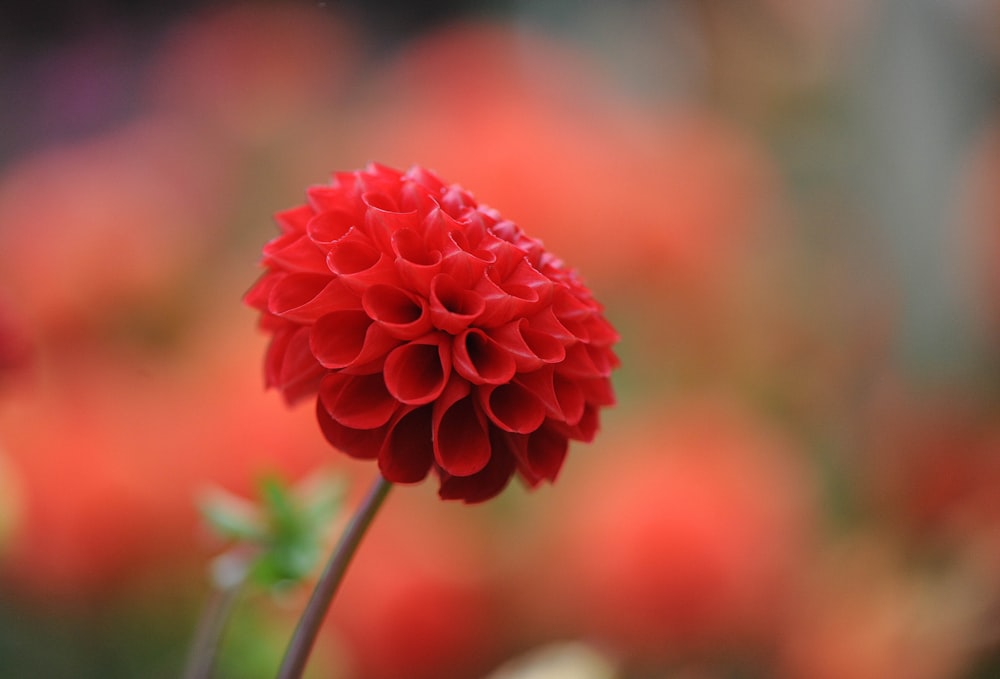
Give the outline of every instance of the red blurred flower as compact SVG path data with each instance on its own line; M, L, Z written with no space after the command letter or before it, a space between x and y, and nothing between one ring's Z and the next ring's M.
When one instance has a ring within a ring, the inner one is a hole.
M6 298L33 331L45 334L91 328L140 300L147 307L150 297L167 292L222 237L230 182L225 159L204 135L165 119L145 119L117 129L103 136L38 152L10 166L0 177L0 287L16 292ZM52 186L59 186L59 200L51 200Z
M598 409L614 402L609 375L618 362L611 348L618 336L585 286L574 272L496 211L478 204L470 193L417 166L405 173L372 163L365 171L336 173L330 185L310 189L308 203L276 215L283 234L264 247L265 274L247 294L248 303L262 312L261 324L273 335L266 359L266 383L281 390L290 403L318 393L317 412L322 431L333 445L355 458L376 458L383 477L392 482L419 482L433 469L439 475L441 498L478 502L500 493L516 470L529 485L556 478L571 439L591 441L598 427Z
M532 582L542 582L536 593L539 617L570 633L593 636L629 657L659 660L684 654L763 643L772 635L786 601L789 580L807 553L814 511L807 472L781 438L753 419L723 406L696 406L673 412L628 445L618 445L616 456L602 456L572 480L568 502L541 534L542 563L555 565L532 575Z
M255 376L245 370L246 362L264 348L262 338L251 333L250 317L236 319L217 312L176 355L136 356L117 350L104 357L91 352L78 356L48 355L15 399L5 400L0 411L0 455L6 456L18 488L17 517L5 551L0 579L25 594L58 606L73 601L105 601L151 580L202 578L207 543L199 538L201 525L194 498L208 483L246 494L264 472L297 479L317 467L326 453L322 437L306 424L307 411L291 417L275 408L277 395L259 390ZM4 523L3 513L10 497L0 498L0 526ZM0 478L0 494L7 492Z
M504 636L495 593L496 575L481 525L466 514L443 513L425 502L420 493L385 507L374 523L331 612L331 634L344 650L350 677L369 679L438 679L479 676L503 653Z
M188 16L170 30L154 58L147 81L152 101L164 110L180 113L211 127L217 135L240 142L256 143L272 140L311 117L328 111L330 101L342 91L357 59L355 32L331 7L311 7L305 3L258 3L214 6Z

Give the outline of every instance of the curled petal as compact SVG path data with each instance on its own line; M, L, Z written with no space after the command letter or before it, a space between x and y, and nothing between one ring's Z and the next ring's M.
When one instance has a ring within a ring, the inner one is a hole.
M315 392L325 371L312 354L309 347L309 330L305 327L289 326L282 330L276 331L269 346L265 360L265 374L267 386L280 388L287 402L294 403Z
M467 231L453 230L448 235L445 241L444 258L444 268L462 287L470 287L483 277L487 269L495 260L495 254L489 250L475 247L470 242L470 235Z
M582 378L605 377L610 374L610 363L600 366L596 364L586 344L579 342L568 347L565 360L558 364L558 371L566 377Z
M538 370L528 373L518 374L516 381L539 398L546 408L548 416L573 426L581 419L587 399L584 392L575 380L567 379L554 370L550 365Z
M356 372L364 371L367 366L374 364L376 371L381 360L391 349L399 344L399 340L395 339L383 328L371 320L364 311L354 310L344 310L330 313L318 319L313 326L309 338L309 346L314 356L324 367L332 369L351 369Z
M314 216L315 212L309 205L303 205L278 212L273 216L282 233L305 233L307 222Z
M263 250L263 260L266 265L292 271L302 271L329 274L325 259L325 253L311 241L300 233L294 232L284 234L268 243Z
M378 456L381 447L388 433L388 425L375 429L356 429L343 425L332 418L321 401L317 399L316 414L321 431L328 442L335 448L352 457L360 459L373 459Z
M420 218L416 210L401 210L396 199L387 193L381 192L370 192L363 195L362 200L366 207L365 216L365 225L373 240L382 248L386 250L390 248L392 234L400 229L416 227L419 223Z
M609 322L599 313L595 312L589 317L588 326L588 333L590 344L596 347L609 347L616 343L620 338L619 334Z
M422 339L415 340L397 347L387 356L383 369L387 388L400 402L410 404L422 404L431 402L439 396L447 383L451 370L450 346L435 335L429 335Z
M343 210L349 212L359 211L364 207L360 200L360 195L355 189L356 178L345 178L341 172L336 174L332 183L324 186L312 186L307 189L306 193L309 206L317 213L327 212L333 210Z
M435 460L442 469L455 476L467 476L481 471L489 461L491 453L489 425L475 399L471 397L469 384L464 380L453 377L444 391L433 405L433 439Z
M458 219L467 212L475 208L478 205L473 197L469 192L457 185L452 185L444 188L440 202L443 211L455 218Z
M587 352L592 362L600 375L605 376L609 376L613 370L620 365L620 361L617 356L611 349L606 346L597 346L587 343L586 348Z
M350 230L358 225L359 219L353 214L342 209L334 209L316 214L308 223L306 227L306 232L310 240L316 245L328 247L346 235Z
M435 174L419 166L414 166L403 175L409 181L423 188L432 195L441 195L446 186Z
M544 480L554 482L562 466L568 451L568 439L548 426L543 426L529 435L519 435L509 434L511 445L521 475L531 487Z
M498 432L494 427L491 431L491 447L493 451L487 464L480 472L467 476L455 476L439 469L440 482L439 495L442 499L457 499L469 503L483 502L496 496L507 486L516 469L515 459L504 440L500 440L504 432Z
M591 328L603 334L607 331L603 328L595 326L593 320L596 313L592 306L581 300L574 295L564 286L559 286L554 293L552 303L552 309L559 322L574 335L577 339L588 342L591 340Z
M518 273L503 280L495 280L501 275L496 273L500 269L490 269L488 275L477 282L474 290L482 296L486 303L486 308L477 320L478 324L488 327L493 327L506 323L514 318L532 315L547 304L547 299L550 295L552 283L526 261L524 254L520 253L521 259L513 271ZM536 275L547 282L542 285Z
M432 467L434 456L431 429L431 408L426 406L406 410L390 424L382 446L378 454L378 466L384 478L395 483L414 483L423 480Z
M270 270L263 274L245 294L243 299L246 304L259 311L268 312L268 302L271 291L286 274Z
M517 369L514 355L479 328L469 328L455 338L453 345L453 360L456 371L461 375L474 384L502 384L510 381Z
M528 327L537 333L544 336L558 341L564 345L572 344L578 341L575 335L562 324L556 317L551 307L546 307L528 318Z
M430 298L430 309L431 319L435 327L452 334L457 334L463 330L484 311L487 302L479 294L460 285L456 279L446 273L442 273L435 277L431 283Z
M490 337L512 356L520 373L534 370L548 363L557 363L565 359L565 348L559 339L530 327L527 319L521 318L489 330Z
M523 254L512 269L501 276L499 268L494 269L494 281L511 296L528 301L536 301L540 304L548 304L552 297L554 285L550 279L534 267Z
M339 310L360 308L357 296L347 290L341 281L333 278L328 274L292 273L281 278L271 289L268 300L268 311L276 315L298 323L312 323L325 314Z
M365 290L362 299L362 305L368 316L385 328L388 333L401 339L414 339L425 334L431 329L432 325L426 302L420 298L399 287L385 284L376 284Z
M584 412L578 423L572 426L557 422L550 421L550 425L557 431L563 434L568 438L584 442L588 442L592 441L599 427L599 414L597 406L587 403L584 408Z
M530 433L539 427L546 418L546 407L539 397L523 385L514 382L500 385L490 385L480 388L482 407L492 422L505 431L517 433Z
M608 377L600 377L602 378L575 380L573 381L581 390L587 403L598 406L610 406L615 404L616 400L612 386L611 381Z
M370 270L379 262L382 254L370 238L355 227L351 227L343 236L332 243L327 258L327 265L332 272L342 276L356 275Z
M442 271L442 257L439 251L428 248L424 238L412 229L401 229L393 234L392 241L392 249L396 256L395 264L403 282L420 294L425 296L429 294L431 282L436 275Z
M323 379L319 388L319 399L333 419L345 426L357 429L373 429L385 425L400 405L389 393L380 374L354 375L339 372L327 374Z

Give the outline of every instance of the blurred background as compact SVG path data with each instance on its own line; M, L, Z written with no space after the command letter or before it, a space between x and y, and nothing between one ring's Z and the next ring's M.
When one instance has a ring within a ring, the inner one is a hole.
M995 0L500 0L432 2L12 2L0 14L0 677L177 677L209 586L208 563L222 546L200 523L194 500L209 485L249 494L263 473L299 480L322 467L346 475L356 496L375 470L327 449L309 407L290 410L262 385L263 338L239 298L257 277L260 246L277 233L271 214L304 201L304 187L374 160L403 169L416 162L469 189L579 269L621 334L618 406L607 413L596 444L574 447L558 482L529 493L515 484L494 502L472 507L438 502L432 483L395 489L364 544L328 620L309 675L342 679L981 679L1000 677L1000 3ZM306 593L241 598L220 659L219 677L272 677Z

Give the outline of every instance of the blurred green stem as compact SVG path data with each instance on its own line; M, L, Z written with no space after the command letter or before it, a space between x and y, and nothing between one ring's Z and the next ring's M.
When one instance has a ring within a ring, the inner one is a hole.
M216 576L216 585L209 601L201 615L183 679L207 679L211 676L225 626L243 585L246 580L246 564L239 564L236 572L231 570L229 578L221 579Z
M316 586L291 639L278 674L278 679L298 679L302 676L305 666L326 614L348 566L362 538L391 487L391 483L379 475L349 523L336 546Z

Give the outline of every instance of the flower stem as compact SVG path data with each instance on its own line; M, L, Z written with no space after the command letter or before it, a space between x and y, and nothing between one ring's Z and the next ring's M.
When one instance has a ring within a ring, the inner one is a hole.
M298 679L302 676L306 663L326 614L348 566L362 538L393 484L379 475L348 524L317 583L289 643L277 679Z
M215 588L212 595L201 616L184 675L184 679L207 679L211 676L225 626L241 589L241 582L224 588Z

